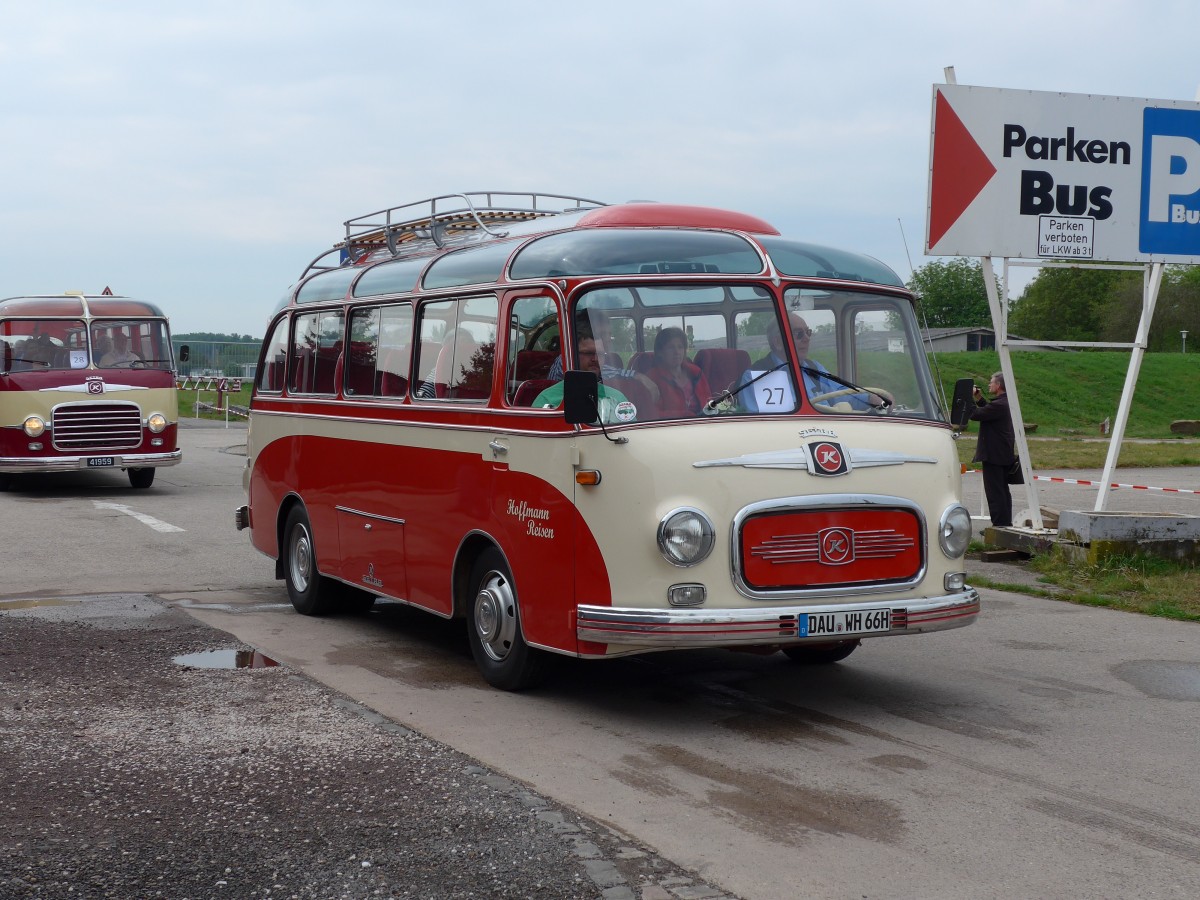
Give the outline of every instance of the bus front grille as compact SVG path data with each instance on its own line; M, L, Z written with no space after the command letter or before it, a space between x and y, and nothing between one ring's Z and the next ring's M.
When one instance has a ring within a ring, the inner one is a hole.
M142 442L142 429L140 408L134 404L114 403L95 404L69 404L57 407L53 413L53 442L56 449L62 451L101 451L137 448Z

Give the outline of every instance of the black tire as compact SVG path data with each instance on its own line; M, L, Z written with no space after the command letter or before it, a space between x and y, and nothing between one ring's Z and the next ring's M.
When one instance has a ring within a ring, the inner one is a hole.
M316 616L324 615L332 611L335 603L337 585L319 574L311 528L306 512L302 506L296 505L290 510L284 526L282 550L284 577L289 597L295 609L302 614Z
M503 690L516 691L537 685L543 675L546 661L545 653L528 646L522 637L519 605L514 583L503 556L493 547L480 555L472 567L469 586L471 592L467 606L467 622L470 646L477 665L486 681L492 686Z
M155 477L156 469L151 467L149 468L131 468L126 471L131 485L134 489L146 489L151 487Z
M837 642L808 645L795 645L784 647L782 651L792 661L801 664L811 665L836 663L847 658L860 644L860 640L849 640Z
M0 492L7 491L12 486L13 480L13 476L7 473L0 473Z

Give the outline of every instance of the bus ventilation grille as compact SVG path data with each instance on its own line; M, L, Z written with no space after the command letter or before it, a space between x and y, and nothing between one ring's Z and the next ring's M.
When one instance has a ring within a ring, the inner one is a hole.
M59 406L53 412L53 441L56 449L62 451L94 451L138 448L142 441L142 430L140 409L134 404L83 404Z

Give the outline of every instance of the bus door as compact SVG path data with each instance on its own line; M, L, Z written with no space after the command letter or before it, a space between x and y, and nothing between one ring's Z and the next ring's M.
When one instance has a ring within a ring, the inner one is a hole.
M560 357L560 306L556 297L544 291L510 293L505 304L505 354L502 378L505 403L514 413L504 418L513 426L489 433L483 453L493 472L493 517L517 585L526 641L559 647L574 647L574 626L562 612L564 600L574 592L573 549L577 536L577 515L574 506L576 444L573 433L565 428L560 410L532 413L537 396L559 379L549 377Z
M368 424L360 426L364 436L342 487L342 496L337 508L338 533L341 550L341 577L365 589L399 599L409 599L406 569L406 504L392 492L379 490L380 473L387 472L392 479L399 471L395 425ZM365 410L375 403L399 401L407 393L413 317L411 303L357 308L351 311L343 364L343 390L347 401L361 402Z

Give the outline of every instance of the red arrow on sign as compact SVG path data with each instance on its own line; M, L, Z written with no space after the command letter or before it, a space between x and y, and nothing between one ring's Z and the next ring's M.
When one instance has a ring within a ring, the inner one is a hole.
M951 107L940 90L936 97L928 244L930 249L937 244L970 205L997 171Z

